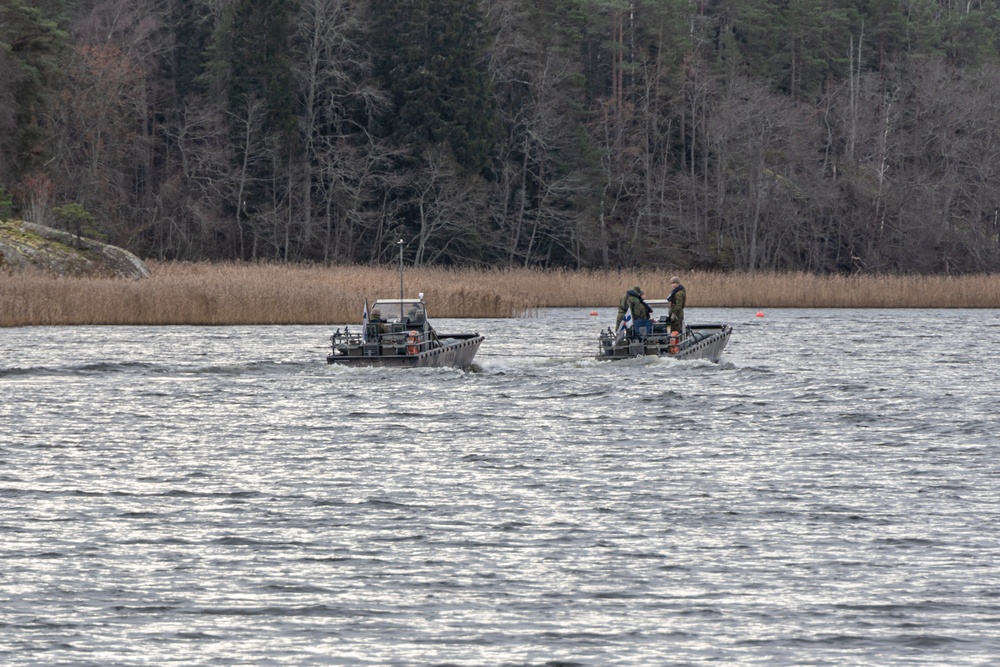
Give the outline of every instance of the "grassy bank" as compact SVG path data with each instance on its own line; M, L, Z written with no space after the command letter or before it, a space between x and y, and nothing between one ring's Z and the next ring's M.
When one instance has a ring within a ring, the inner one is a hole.
M0 274L0 326L83 324L329 324L352 323L359 321L362 301L399 296L399 273L392 267L321 267L251 264L151 263L152 277L142 280L59 278L32 272ZM933 308L938 307L1000 308L1000 275L959 277L815 276L804 274L733 274L693 272L680 275L688 290L689 307ZM624 291L637 283L645 289L647 298L664 298L669 292L670 272L574 272L568 271L407 269L405 276L406 297L423 291L432 317L529 317L537 307L606 307L616 305Z

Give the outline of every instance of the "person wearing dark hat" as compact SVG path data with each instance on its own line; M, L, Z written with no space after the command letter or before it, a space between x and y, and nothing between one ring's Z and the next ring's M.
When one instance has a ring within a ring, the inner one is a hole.
M627 291L620 301L617 313L616 328L617 329L628 310L631 309L633 330L637 331L649 325L649 319L653 310L643 299L644 291L638 286L636 286Z
M667 299L669 306L670 331L674 332L683 332L684 312L686 297L686 291L678 276L673 276L670 282L672 290Z

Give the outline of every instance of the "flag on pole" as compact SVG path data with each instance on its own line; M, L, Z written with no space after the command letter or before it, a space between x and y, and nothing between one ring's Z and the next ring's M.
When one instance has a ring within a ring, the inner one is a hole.
M363 312L362 325L362 338L361 336L362 343L368 343L369 316L368 303L366 298Z
M616 334L616 343L624 339L629 329L632 329L633 319L631 307L629 306L619 325Z

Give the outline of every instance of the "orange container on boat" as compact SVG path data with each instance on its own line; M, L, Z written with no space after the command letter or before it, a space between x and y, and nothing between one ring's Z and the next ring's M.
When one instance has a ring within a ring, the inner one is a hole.
M669 343L668 352L671 354L677 354L679 351L679 344L680 336L679 332L671 332L669 338Z

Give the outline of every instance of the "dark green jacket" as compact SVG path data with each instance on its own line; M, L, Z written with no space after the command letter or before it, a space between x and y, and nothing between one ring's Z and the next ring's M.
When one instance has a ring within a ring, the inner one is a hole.
M678 285L671 293L668 298L670 322L679 324L683 323L684 315L684 310L686 298L686 291L683 285Z
M648 320L653 310L645 302L640 295L633 290L629 290L622 298L619 305L616 322L616 327L620 323L628 309L631 308L633 321L640 320Z

